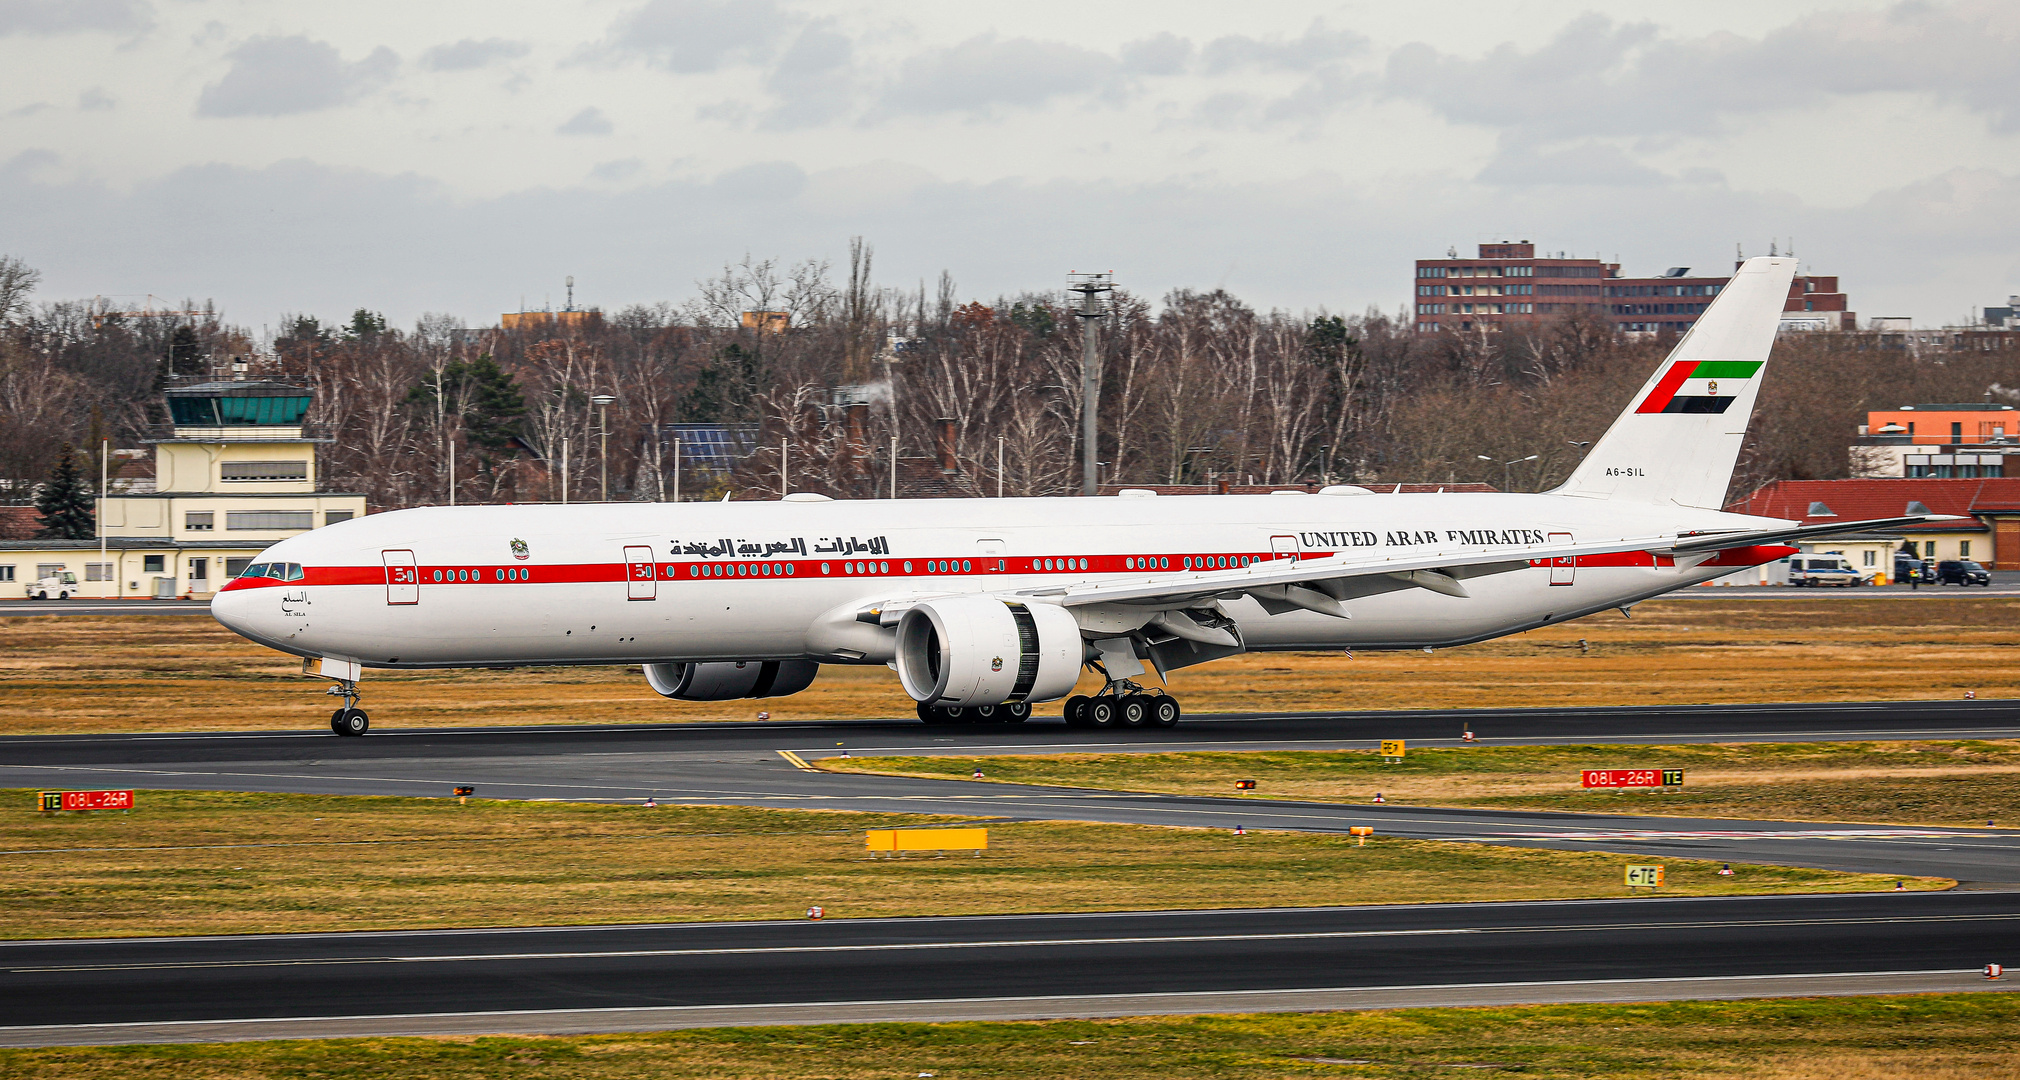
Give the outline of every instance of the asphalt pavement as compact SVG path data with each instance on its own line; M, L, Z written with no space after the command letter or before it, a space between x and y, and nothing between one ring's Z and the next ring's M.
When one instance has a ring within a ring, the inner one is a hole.
M475 1030L629 1030L730 1023L806 1023L841 1017L904 1019L1324 1008L1382 993L1388 1005L1468 1000L1547 1001L1995 988L1971 976L1982 964L2020 958L2020 897L2013 894L1906 894L1758 897L705 924L0 943L0 1046Z
M1002 820L1054 820L1333 832L1370 824L1380 835L1815 867L1860 872L1943 877L1991 885L2020 883L2020 830L1741 820L1662 815L1660 794L1622 794L1618 814L1574 814L1161 795L825 772L797 767L783 750L804 760L829 755L1052 753L1096 749L1371 749L1379 738L1416 738L1418 745L1454 744L1460 726L1486 733L1486 742L1657 743L1839 738L2020 737L2020 702L1973 701L1842 705L1480 711L1471 713L1315 714L1194 720L1173 731L1083 732L1054 723L948 729L886 722L723 724L429 730L342 739L326 733L293 733L18 737L0 740L0 785L33 788L171 788L445 797L458 785L474 786L479 797L640 803L644 801L935 814ZM1631 767L1634 763L1610 751L1592 767Z
M167 600L126 600L74 598L69 600L40 601L29 599L0 601L0 617L12 616L197 615L209 615L209 601Z

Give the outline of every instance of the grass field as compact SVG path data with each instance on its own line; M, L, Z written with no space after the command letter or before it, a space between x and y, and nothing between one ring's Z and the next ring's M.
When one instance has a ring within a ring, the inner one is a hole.
M1054 823L991 824L987 853L869 859L861 830L947 820L850 813L516 802L159 791L140 792L135 811L37 815L29 791L1 791L0 937L15 938L798 918L814 903L847 917L1599 897L1624 895L1621 856L1385 839L1360 848L1341 838L1299 834ZM1716 863L1669 859L1666 892L1680 895L1862 891L1892 888L1894 877L1741 865L1737 877L1719 878ZM1943 888L1948 880L1908 879L1911 889Z
M1609 612L1488 643L1426 654L1254 654L1176 672L1172 686L1193 712L1660 704L1750 701L1897 700L2020 696L2020 604L2002 598L1945 597L1921 599L1657 600L1637 606L1631 619ZM309 728L324 726L333 704L318 681L300 677L298 660L249 644L203 616L0 617L0 733ZM776 719L910 716L911 704L888 669L827 667L810 691L780 700L676 704L649 692L636 668L559 668L469 672L367 673L365 705L377 727L752 719L762 709Z
M27 1080L435 1080L442 1077L511 1077L532 1080L633 1080L638 1077L779 1080L1051 1080L1092 1076L1115 1080L1258 1080L1294 1077L1401 1078L1506 1073L1551 1080L2013 1080L2020 1077L2020 997L2009 993L1624 1005L1588 1005L1002 1023L836 1025L562 1037L392 1038L0 1051L0 1074Z
M932 778L964 778L980 767L988 781L1220 796L1365 803L1379 791L1390 802L1425 805L1934 825L1982 825L1992 819L2020 825L2020 742L1971 740L1876 743L1527 746L1412 749L1401 762L1386 765L1376 751L1045 755L989 757L871 757L818 759L816 766L833 771L893 773ZM1685 787L1667 792L1583 790L1579 771L1590 768L1684 768ZM1235 779L1256 779L1253 791L1234 790Z

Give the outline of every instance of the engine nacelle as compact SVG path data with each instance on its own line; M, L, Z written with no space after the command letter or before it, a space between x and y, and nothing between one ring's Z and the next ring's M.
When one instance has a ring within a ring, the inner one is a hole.
M1075 617L1057 605L1024 602L991 596L966 596L925 601L904 612L897 625L896 666L906 692L921 703L964 707L1057 699L1070 693L1078 679L1086 653Z
M759 698L791 695L806 689L817 676L819 666L816 662L792 660L694 663L664 663L644 665L645 677L651 688L664 697L693 701L718 701L742 698Z

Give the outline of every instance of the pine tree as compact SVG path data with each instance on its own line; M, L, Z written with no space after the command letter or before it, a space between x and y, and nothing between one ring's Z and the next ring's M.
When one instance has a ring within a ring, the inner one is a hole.
M43 537L63 539L88 539L94 536L94 513L93 498L85 486L74 447L65 442L48 477L37 492L35 503L43 526Z
M171 339L168 360L168 375L172 377L195 377L207 374L208 363L198 336L193 328L185 324L177 327Z

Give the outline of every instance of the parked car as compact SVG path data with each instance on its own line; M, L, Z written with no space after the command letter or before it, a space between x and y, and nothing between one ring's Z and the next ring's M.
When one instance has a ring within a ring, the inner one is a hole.
M1969 560L1943 560L1936 563L1935 578L1938 583L1946 585L1953 584L1966 587L1973 585L1990 587L1990 573L1979 563Z
M58 599L67 599L77 590L78 580L75 572L66 570L54 575L39 579L27 585L27 595L33 599L46 600L53 596Z
M1797 586L1816 587L1823 586L1852 587L1866 584L1865 575L1854 568L1840 556L1830 555L1814 556L1793 556L1790 561L1789 584Z
M1917 580L1916 575L1920 575L1919 580L1925 583L1931 581L1931 569L1928 563L1921 559L1903 555L1896 553L1894 560L1894 567L1892 581L1897 584L1905 584Z

